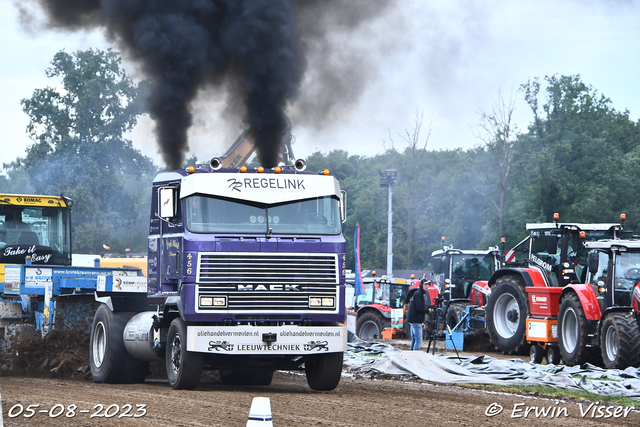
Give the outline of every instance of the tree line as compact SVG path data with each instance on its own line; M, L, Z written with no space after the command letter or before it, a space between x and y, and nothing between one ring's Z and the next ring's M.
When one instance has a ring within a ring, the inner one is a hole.
M523 83L519 90L534 115L526 131L517 129L512 122L514 102L500 97L490 112L480 114L477 145L472 149L430 150L428 146L429 131L423 129L422 118L417 113L414 129L407 132L384 153L374 156L351 155L346 151L316 152L307 159L309 171L329 168L348 195L348 218L344 225L348 266L354 266L353 240L356 222L361 226L361 259L363 268L386 270L388 188L380 186L380 172L389 169L397 170L397 181L393 186L393 269L429 269L430 253L441 247L441 237L459 249L479 249L497 245L504 236L509 248L526 236L525 222L551 222L556 211L565 222L617 222L620 213L627 213L627 228L637 229L640 219L635 194L640 178L640 125L629 118L629 111L617 111L607 98L577 76L551 76ZM112 51L87 50L70 54L63 51L56 54L46 76L61 79L61 87L38 89L21 104L30 121L27 130L33 141L25 157L5 164L0 183L3 192L67 195L74 200L72 232L75 253L100 253L104 243L119 251L127 247L136 252L145 252L152 180L159 169L124 137L144 112L145 81L136 84L123 72L119 55Z
M348 194L348 218L344 226L344 233L349 245L347 264L354 267L353 241L356 223L360 224L361 262L364 269L386 269L388 188L380 186L379 172L388 169L397 170L397 181L393 189L393 269L430 269L430 253L442 247L441 237L446 237L445 244L461 249L483 249L500 244L500 238L505 237L507 250L527 235L525 223L552 222L554 213L559 213L561 221L581 223L618 223L621 212L627 215L626 229L638 230L640 215L636 192L640 179L640 124L631 120L629 111L617 111L610 100L582 81L580 76L552 76L528 81L519 88L535 118L525 131L519 131L513 124L514 101L499 98L491 112L481 114L478 146L471 149L429 150L426 143L428 135L420 139L418 134L423 121L418 117L414 131L405 134L403 149L393 148L373 157L355 156L339 150L327 154L315 153L308 161L309 169L330 168Z

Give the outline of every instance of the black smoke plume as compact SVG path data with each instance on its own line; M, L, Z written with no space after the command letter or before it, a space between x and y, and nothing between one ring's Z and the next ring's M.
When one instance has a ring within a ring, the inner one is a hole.
M383 10L384 1L349 0L36 0L47 14L50 26L67 30L104 27L108 36L130 58L140 62L150 84L147 106L156 126L156 136L167 168L180 168L188 149L187 132L192 124L191 104L200 89L210 84L230 92L230 103L243 105L243 118L256 145L261 164L271 167L277 163L281 142L289 126L285 111L298 98L300 84L308 65L305 49L309 44L323 44L328 30L319 24L333 21L336 26L354 28L363 21Z

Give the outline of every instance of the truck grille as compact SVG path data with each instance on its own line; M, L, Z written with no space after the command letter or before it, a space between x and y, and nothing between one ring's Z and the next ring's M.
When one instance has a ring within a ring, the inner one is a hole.
M338 300L338 254L262 253L213 252L199 254L197 296L227 295L228 299L226 310L258 311L282 311L309 310L309 297L333 297L335 302L334 307L313 307L313 310L328 311L335 311Z

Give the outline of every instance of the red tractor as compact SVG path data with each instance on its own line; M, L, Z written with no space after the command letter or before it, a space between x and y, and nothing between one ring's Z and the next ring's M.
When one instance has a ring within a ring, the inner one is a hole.
M380 278L372 277L363 278L365 293L354 298L354 305L352 309L356 314L356 335L362 339L371 339L382 338L382 331L386 328L394 328L398 331L405 329L404 321L405 307L411 295L419 288L420 279L410 279L388 278L384 276ZM429 291L433 299L438 295L438 289L433 285Z
M605 367L611 369L623 369L640 366L640 240L604 240L595 242L587 242L585 246L589 251L588 275L585 284L572 284L565 287L560 294L558 300L557 325L559 350L565 364L573 365L602 360Z
M555 223L527 224L530 235L505 254L507 265L494 273L488 282L491 292L486 308L486 321L487 331L493 344L504 353L521 354L525 352L533 340L527 340L527 317L534 314L533 304L543 303L536 298L545 296L529 293L529 299L524 288L549 288L542 291L550 293L547 297L551 301L551 295L558 294L566 286L571 284L586 283L588 253L584 242L605 239L615 239L623 227L619 224L582 224L558 223L558 214L554 214ZM547 345L547 359L552 363L557 363L560 354L556 345ZM548 307L537 314L548 314ZM515 264L516 256L523 261ZM536 300L530 300L535 296Z

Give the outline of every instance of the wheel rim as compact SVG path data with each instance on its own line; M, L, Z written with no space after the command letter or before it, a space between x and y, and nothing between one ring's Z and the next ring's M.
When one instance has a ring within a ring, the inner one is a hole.
M562 341L565 348L569 353L573 353L577 347L578 341L578 320L577 315L573 308L568 308L564 313L562 319Z
M171 366L173 371L176 375L179 373L181 364L181 339L179 334L176 334L172 340L171 355Z
M366 322L361 328L360 334L361 334L360 338L365 339L371 339L375 337L380 337L380 331L378 327L375 323L370 321L371 322Z
M605 349L607 357L610 361L615 361L617 356L618 350L617 333L615 328L612 324L606 331L605 336Z
M500 336L507 339L513 337L517 331L519 325L520 315L520 311L518 303L514 296L510 294L503 294L497 299L494 309L494 323L496 330ZM513 320L509 319L508 313L514 309L518 314L517 319Z
M93 342L92 343L93 362L95 367L99 368L102 366L106 352L106 332L105 327L103 322L98 322L94 330Z
M535 346L532 345L530 349L530 358L532 363L536 363L537 357L537 352Z

